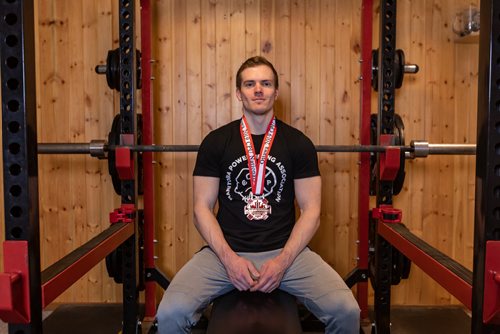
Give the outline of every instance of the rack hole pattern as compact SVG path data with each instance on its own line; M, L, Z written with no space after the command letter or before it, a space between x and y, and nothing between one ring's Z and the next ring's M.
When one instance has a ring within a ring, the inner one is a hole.
M3 5L0 25L1 35L1 48L4 53L1 68L4 78L4 85L2 89L2 95L5 102L2 106L3 110L3 139L5 143L4 148L4 185L6 190L5 209L7 214L5 218L7 237L14 240L25 239L25 230L22 223L26 221L27 210L23 207L25 202L24 195L28 193L23 188L27 186L27 182L22 181L28 179L27 170L22 166L25 160L25 149L23 143L24 130L21 125L23 121L23 112L24 108L22 91L23 85L23 76L21 64L22 60L23 37L19 33L22 29L22 17L19 11L20 6L17 0L6 0Z

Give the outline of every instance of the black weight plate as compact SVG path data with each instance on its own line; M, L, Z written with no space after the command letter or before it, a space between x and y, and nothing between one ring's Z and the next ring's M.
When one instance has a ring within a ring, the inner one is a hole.
M108 171L111 177L114 190L119 195L121 195L121 181L119 177L118 173L116 169L115 158L115 151L111 149L108 153ZM120 144L120 135L121 131L120 124L120 116L118 113L113 120L111 129L108 135L108 145L112 146ZM143 166L142 153L140 152L137 159L138 171L138 194L141 195L143 194ZM136 126L137 132L137 144L141 146L142 140L142 133L143 119L142 114L137 114L137 122Z
M404 185L405 173L405 152L401 151L400 160L400 167L393 183L393 195L398 195L401 191ZM394 129L393 131L396 137L395 145L405 146L404 131L404 124L402 118L398 114L394 114ZM377 173L376 166L376 161L377 157L375 153L371 153L370 160L370 189L369 194L372 196L376 195L376 177ZM370 145L377 145L377 114L370 114Z

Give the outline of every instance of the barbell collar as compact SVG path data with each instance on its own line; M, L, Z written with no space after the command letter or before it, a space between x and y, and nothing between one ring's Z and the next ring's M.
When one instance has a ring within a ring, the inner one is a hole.
M428 156L430 152L429 148L429 144L427 141L419 140L412 140L409 146L413 148L413 150L410 154L410 158L414 159L415 158L421 158L426 157Z
M107 157L107 152L105 148L107 144L105 140L92 140L89 145L89 151L91 156L100 159L106 159Z

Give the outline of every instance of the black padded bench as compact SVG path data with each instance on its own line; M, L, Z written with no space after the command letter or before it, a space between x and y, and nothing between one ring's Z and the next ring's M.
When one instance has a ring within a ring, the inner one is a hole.
M207 334L218 334L222 333L229 334L291 334L302 333L302 329L296 299L289 294L280 290L276 290L268 294L260 292L241 292L237 290L233 290L215 300L212 309L207 329Z

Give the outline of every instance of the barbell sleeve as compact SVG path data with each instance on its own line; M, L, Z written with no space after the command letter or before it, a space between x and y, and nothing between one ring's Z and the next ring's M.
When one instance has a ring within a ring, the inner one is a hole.
M98 74L106 74L107 69L107 65L97 65L95 68L95 72Z
M476 155L476 144L429 144L429 154L438 155Z
M38 143L37 150L38 154L91 154L91 149L89 143Z
M411 74L415 74L419 72L419 66L416 64L405 64L404 67L404 72L407 73Z
M410 146L412 149L409 154L409 158L413 158L426 157L430 154L435 155L476 155L476 144L430 144L426 141L422 140L411 140Z

